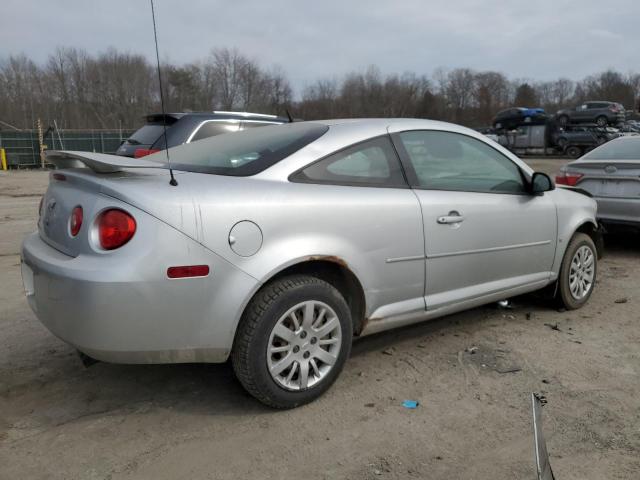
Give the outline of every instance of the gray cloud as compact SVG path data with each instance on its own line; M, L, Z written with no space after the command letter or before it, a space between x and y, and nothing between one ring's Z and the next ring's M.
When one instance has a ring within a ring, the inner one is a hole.
M322 1L250 0L231 2L204 0L177 1L156 0L161 56L177 64L204 58L213 47L234 47L266 66L277 63L285 70L298 90L319 77L332 77L376 63L383 72L403 72L430 73L437 67L453 68L463 66L481 70L497 70L516 78L548 79L563 76L576 79L607 68L614 68L623 72L640 69L638 62L640 3L636 0L620 0L604 3L600 0L542 0L523 2L490 0L382 1L326 0ZM102 1L59 0L55 2L4 0L0 15L0 57L23 52L37 61L44 61L55 46L75 46L97 53L111 46L152 57L154 51L149 4L146 0L116 0Z

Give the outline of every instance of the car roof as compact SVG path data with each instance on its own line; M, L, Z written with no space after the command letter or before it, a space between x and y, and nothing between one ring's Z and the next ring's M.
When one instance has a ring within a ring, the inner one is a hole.
M306 165L312 160L319 158L360 142L379 136L413 130L429 130L450 132L463 134L480 140L485 143L490 142L493 147L515 162L527 173L532 173L530 168L513 154L500 145L490 140L482 134L464 126L435 120L408 118L348 118L346 119L333 119L315 120L304 123L327 125L329 129L327 133L289 157L268 168L257 176L269 177L286 178L294 171ZM268 128L281 128L279 127L264 127Z

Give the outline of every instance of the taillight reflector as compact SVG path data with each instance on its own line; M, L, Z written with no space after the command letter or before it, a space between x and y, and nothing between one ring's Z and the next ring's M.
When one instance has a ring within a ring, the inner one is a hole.
M110 209L101 213L97 221L99 241L102 248L108 250L112 250L120 247L127 243L134 235L136 230L136 223L133 217L128 213L119 209Z
M52 175L53 179L60 181L66 181L67 179L65 175L60 173L53 173Z
M208 275L210 271L209 265L192 265L190 266L175 266L167 268L167 274L168 278L178 278L199 277L203 277Z
M555 180L556 184L566 185L571 186L575 186L577 183L584 175L580 173L562 172L556 176Z
M71 235L75 237L79 232L81 228L83 219L83 210L81 206L76 206L73 210L71 215L70 222L70 231Z
M161 150L155 149L146 149L140 148L135 150L134 155L135 158L140 158L160 151Z

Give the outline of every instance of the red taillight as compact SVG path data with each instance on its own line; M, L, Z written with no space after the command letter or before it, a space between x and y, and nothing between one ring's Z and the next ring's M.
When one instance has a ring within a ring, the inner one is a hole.
M59 181L66 181L67 179L65 175L60 173L53 173L52 178Z
M575 186L579 180L583 177L583 174L577 173L566 172L562 172L556 176L555 180L556 184L566 185L571 186Z
M140 158L160 151L161 150L155 149L146 149L140 148L135 150L134 155L135 158Z
M79 232L81 228L83 219L83 210L81 206L76 206L73 210L71 215L70 222L70 231L71 235L75 237Z
M179 266L169 267L167 270L167 277L172 278L203 277L208 275L210 270L208 265L194 265L190 266Z
M136 229L136 223L133 217L125 211L117 209L111 209L102 212L97 220L99 241L102 248L108 250L119 248L128 242L134 236Z

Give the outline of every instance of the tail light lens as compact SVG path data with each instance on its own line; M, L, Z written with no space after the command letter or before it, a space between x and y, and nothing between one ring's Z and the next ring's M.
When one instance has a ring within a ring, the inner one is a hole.
M44 202L44 196L42 196L39 203L38 212L40 218L42 214L43 200Z
M135 150L134 155L135 158L140 158L160 151L161 150L155 149L144 149L140 148Z
M97 221L99 241L102 248L106 250L112 250L120 247L124 245L134 236L136 229L136 223L133 217L128 213L119 209L110 209L101 213Z
M571 186L575 186L578 182L584 175L580 173L562 172L556 176L555 180L556 184L566 185Z
M71 215L70 222L70 231L71 235L75 237L79 232L81 228L83 219L83 210L81 206L76 206L73 210Z

